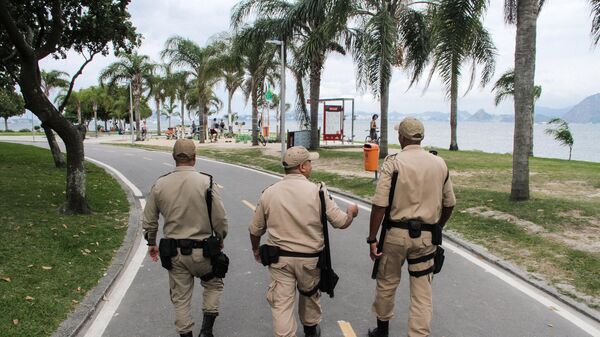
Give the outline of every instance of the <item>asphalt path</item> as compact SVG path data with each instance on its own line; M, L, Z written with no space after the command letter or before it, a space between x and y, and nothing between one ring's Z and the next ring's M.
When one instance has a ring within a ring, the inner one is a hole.
M432 336L459 337L529 336L533 337L552 336L598 336L598 326L568 309L566 311L545 302L553 299L531 288L521 291L517 285L521 283L450 244L446 244L446 260L443 271L435 277L433 282L434 306ZM278 177L231 165L198 158L196 169L214 175L215 182L222 186L222 195L229 221L229 234L225 242L225 251L232 261L226 278L219 316L215 324L214 334L220 337L245 336L271 336L271 313L265 298L268 280L267 269L254 261L250 247L247 226L253 214L250 205L255 205L263 189L278 181ZM330 229L333 265L340 278L334 299L322 296L323 320L321 324L323 336L354 336L347 330L343 333L338 321L348 322L357 336L366 336L367 329L376 323L371 310L375 283L370 278L372 264L368 256L368 247L364 240L368 231L369 205L358 204L362 207L352 226L345 230ZM107 324L102 336L107 337L138 336L177 336L173 325L174 315L169 296L167 271L145 256L130 286ZM86 143L86 156L109 165L120 172L146 196L156 178L174 169L173 161L169 153ZM395 316L390 324L390 336L406 336L409 292L407 271L404 266L402 281L396 296ZM193 309L195 322L194 336L198 335L202 319L201 302L202 287L198 281L194 291ZM338 205L345 210L346 200L337 198ZM297 336L303 336L300 322Z

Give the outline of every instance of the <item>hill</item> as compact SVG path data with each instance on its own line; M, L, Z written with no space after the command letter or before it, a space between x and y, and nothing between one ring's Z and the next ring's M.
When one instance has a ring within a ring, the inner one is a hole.
M574 123L600 123L600 93L587 97L566 113L563 117L566 121Z

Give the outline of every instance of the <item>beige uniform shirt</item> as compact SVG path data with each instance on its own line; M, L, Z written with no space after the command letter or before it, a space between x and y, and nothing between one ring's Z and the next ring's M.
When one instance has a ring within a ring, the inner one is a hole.
M205 196L210 184L210 178L195 171L195 167L185 166L180 166L170 173L159 178L155 183L148 196L142 219L143 228L149 244L155 244L158 227L159 212L164 218L164 234L166 238L203 240L211 235L211 229L208 217L208 211ZM224 238L227 234L228 224L223 204L218 187L213 183L212 222L218 237Z
M393 171L398 171L398 178L394 194L392 207L390 213L391 219L395 221L403 221L411 219L417 219L429 224L434 224L439 221L442 207L453 207L456 202L451 180L448 174L448 169L443 159L424 150L418 145L409 145L404 148L402 152L387 157L382 166L381 173L372 202L374 204L381 207L387 207L392 175Z
M306 253L313 253L321 251L324 245L323 232L320 217L320 209L319 186L311 182L301 174L288 174L280 181L264 190L258 204L252 221L249 226L249 230L252 235L259 237L268 232L267 244L277 246L287 251ZM347 220L347 214L338 207L323 184L323 189L325 193L325 198L327 218L334 228L341 228Z

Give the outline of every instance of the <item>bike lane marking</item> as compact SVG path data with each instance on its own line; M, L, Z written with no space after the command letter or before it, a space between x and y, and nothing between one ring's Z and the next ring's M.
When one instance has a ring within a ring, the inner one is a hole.
M337 322L344 336L345 337L357 337L350 323L345 321L339 321Z

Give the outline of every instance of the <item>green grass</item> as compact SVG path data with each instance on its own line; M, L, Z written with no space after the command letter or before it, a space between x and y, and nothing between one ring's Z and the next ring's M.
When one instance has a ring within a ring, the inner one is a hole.
M448 229L459 233L468 240L482 245L498 256L510 260L528 271L542 275L551 283L565 283L573 285L578 292L600 298L600 254L581 250L552 239L547 235L531 234L515 223L487 218L466 212L469 208L484 207L530 221L544 228L545 234L560 235L567 231L576 232L591 225L600 230L596 222L600 220L600 200L587 197L589 193L596 193L600 185L600 164L587 162L540 158L530 158L532 199L525 202L514 202L509 200L512 169L512 156L503 154L494 154L475 151L456 151L438 150L440 156L445 159L451 171L458 203L455 212L448 225ZM261 148L228 150L200 148L199 155L223 161L248 165L282 174L279 158L265 155ZM362 197L369 198L373 195L375 187L372 179L354 176L344 176L315 168L311 178ZM358 172L362 170L363 160L363 151L349 151L320 149L320 161L339 161ZM171 151L170 147L154 147L154 149Z
M0 232L0 297L0 336L50 336L78 302L83 299L87 291L93 288L106 270L116 250L120 247L127 228L129 204L120 185L102 169L86 163L88 201L94 213L90 216L62 216L56 211L64 199L66 176L65 171L54 168L50 152L46 150L17 144L0 143L0 175L2 179L2 192L0 196L0 222L3 228ZM25 300L29 295L34 300ZM12 324L16 318L19 324ZM48 271L42 267L51 267Z

